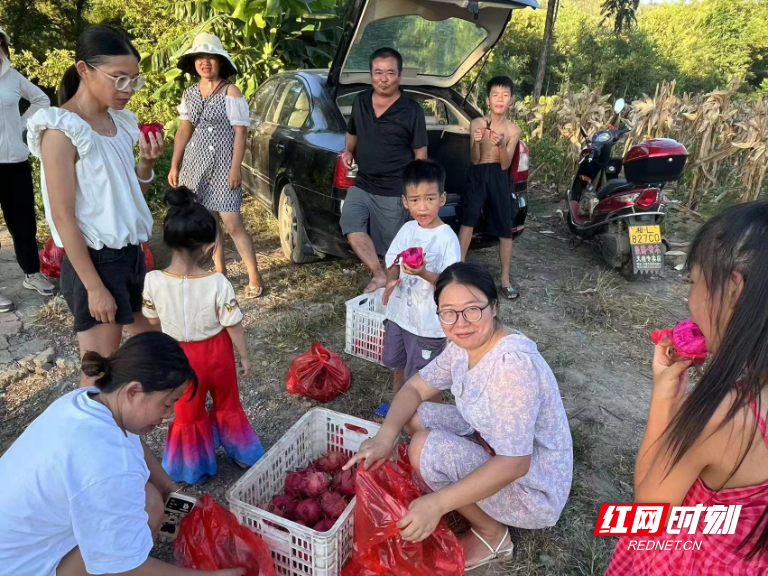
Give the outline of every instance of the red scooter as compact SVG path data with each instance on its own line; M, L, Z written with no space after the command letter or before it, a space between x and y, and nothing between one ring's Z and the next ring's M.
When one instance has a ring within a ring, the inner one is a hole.
M589 136L581 126L581 133L586 142L581 151L577 173L571 187L566 193L567 210L564 215L569 228L574 235L597 242L604 260L612 267L619 268L624 276L631 279L641 274L658 274L663 270L665 250L661 235L660 224L664 217L664 204L663 187L668 182L677 180L681 176L688 154L686 148L676 140L662 138L647 140L630 148L622 159L610 156L613 147L630 129L616 129L610 124L608 129L597 132ZM620 98L614 107L617 117L624 108L624 101ZM619 177L623 168L624 178Z

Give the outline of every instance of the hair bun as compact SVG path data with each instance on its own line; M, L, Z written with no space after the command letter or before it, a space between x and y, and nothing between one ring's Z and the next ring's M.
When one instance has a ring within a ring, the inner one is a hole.
M110 359L104 357L100 354L93 351L88 351L83 357L81 363L81 370L87 377L96 378L96 382L94 383L97 387L101 387L108 382L111 370Z
M169 209L177 209L191 207L195 202L195 197L192 191L185 187L181 186L176 188L169 188L166 192L164 198L164 202Z

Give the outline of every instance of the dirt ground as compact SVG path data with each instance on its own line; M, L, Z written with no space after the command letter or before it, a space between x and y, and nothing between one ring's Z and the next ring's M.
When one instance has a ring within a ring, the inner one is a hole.
M572 432L575 458L574 481L569 501L556 527L539 531L514 530L515 558L487 569L487 574L603 574L616 541L592 536L600 502L630 501L634 459L643 429L650 394L652 345L648 337L651 328L667 326L687 316L687 281L683 273L668 269L664 278L629 282L605 266L589 244L574 245L556 212L560 206L559 195L533 189L527 231L515 242L513 274L523 293L519 302L501 302L501 320L534 340L557 377ZM243 405L267 449L316 402L286 394L285 377L291 360L318 339L337 352L344 349L345 300L360 294L368 279L361 264L352 260L327 259L311 265L291 266L280 251L275 221L251 199L244 207L268 289L260 300L241 302L253 368L251 376L240 385ZM0 453L5 449L52 400L75 387L78 378L74 364L76 350L66 306L59 297L40 307L35 320L24 325L27 332L54 340L60 362L52 371L0 387ZM372 363L343 355L353 373L352 389L325 407L368 419L380 402L391 400L389 371ZM225 503L225 492L243 474L221 456L219 474L201 489ZM498 276L497 248L492 247L470 252L469 260L485 263ZM248 280L241 262L233 261L228 269L236 287ZM159 455L166 430L158 428L147 440ZM166 257L155 238L152 243L160 266ZM155 552L163 558L169 555L167 546L159 546Z

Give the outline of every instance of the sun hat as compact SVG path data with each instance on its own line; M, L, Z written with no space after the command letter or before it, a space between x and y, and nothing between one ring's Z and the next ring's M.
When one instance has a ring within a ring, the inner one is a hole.
M200 33L194 39L191 48L184 53L180 58L178 62L177 67L183 71L192 75L198 75L195 66L195 56L202 54L207 54L219 56L221 64L219 75L223 78L227 78L237 73L237 68L228 53L223 47L220 39L215 35L208 33Z
M11 42L10 39L9 35L4 31L2 27L0 27L0 37L2 37L7 45L9 46Z

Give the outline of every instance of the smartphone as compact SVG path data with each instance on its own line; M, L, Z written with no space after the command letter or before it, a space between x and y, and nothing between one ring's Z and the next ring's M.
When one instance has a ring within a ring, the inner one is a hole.
M196 499L190 496L174 492L169 495L165 505L165 513L161 525L160 532L164 539L171 541L175 540L178 534L180 523L192 510L196 503Z

